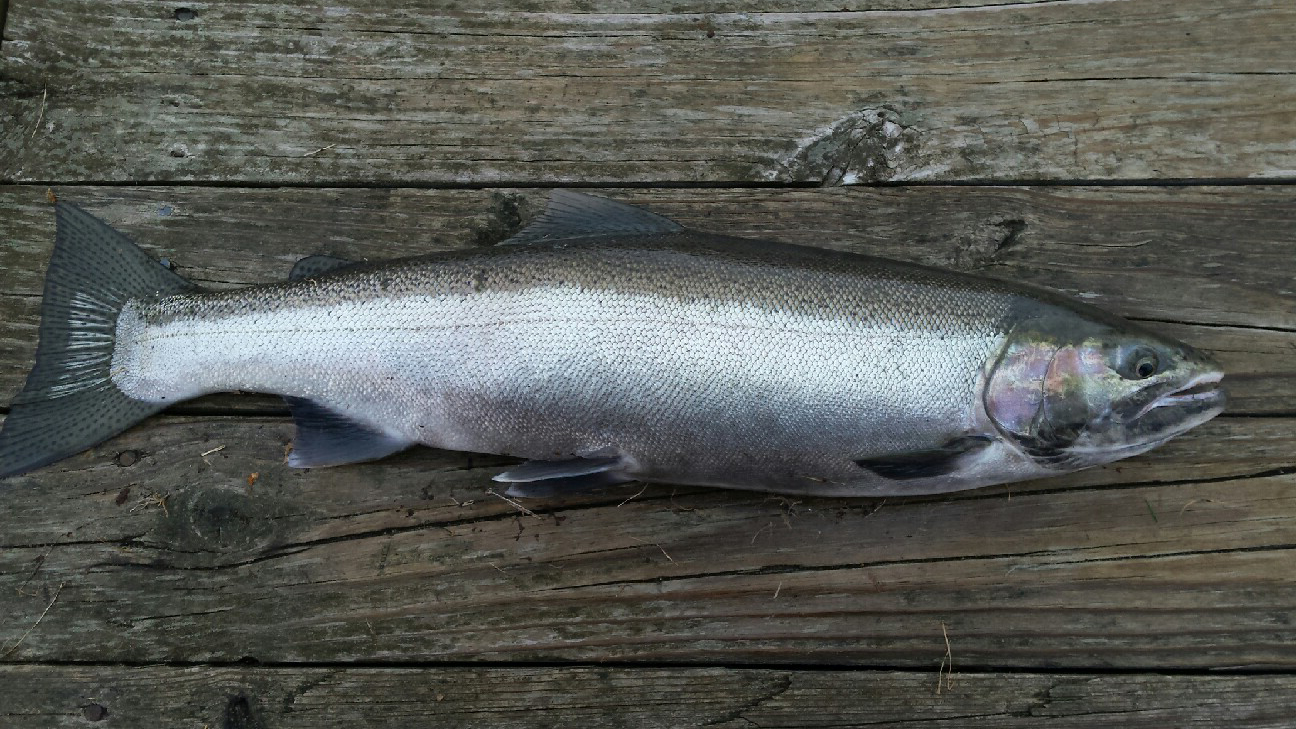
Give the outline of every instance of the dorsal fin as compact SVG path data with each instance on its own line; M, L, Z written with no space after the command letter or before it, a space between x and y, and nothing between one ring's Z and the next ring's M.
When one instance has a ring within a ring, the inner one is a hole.
M298 260L291 270L288 279L292 281L308 278L312 278L342 268L355 264L355 261L324 255L313 255Z
M624 234L653 235L675 233L683 230L682 226L666 218L631 205L608 199L561 189L552 191L545 213L516 235L500 244L505 245L527 244L542 241Z

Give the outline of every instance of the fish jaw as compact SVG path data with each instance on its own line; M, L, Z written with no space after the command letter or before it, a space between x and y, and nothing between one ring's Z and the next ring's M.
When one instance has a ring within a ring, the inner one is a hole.
M1165 442L1207 422L1223 412L1227 404L1227 394L1222 385L1223 373L1218 371L1208 371L1193 377L1181 386L1161 395L1147 405L1135 416L1134 421L1140 428L1155 435L1147 440L1153 447Z
M1199 422L1205 422L1222 412L1226 405L1227 395L1221 384L1224 373L1217 371L1208 371L1195 376L1178 388L1165 393L1146 405L1135 417L1140 418L1157 408L1178 408L1190 411L1196 416L1204 416Z

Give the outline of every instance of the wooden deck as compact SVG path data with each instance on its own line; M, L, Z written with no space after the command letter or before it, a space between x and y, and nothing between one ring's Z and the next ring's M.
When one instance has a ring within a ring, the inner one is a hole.
M172 5L142 0L12 0L0 52L0 404L16 394L34 354L42 278L54 231L47 190L96 212L202 285L218 288L281 279L297 258L315 253L374 259L494 243L541 209L548 187L579 185L656 210L694 227L888 255L1057 287L1215 352L1227 369L1231 407L1222 417L1143 457L1057 479L930 498L849 501L662 486L518 507L493 493L490 478L508 459L419 449L373 464L302 472L282 463L292 427L279 400L228 394L187 403L75 458L6 483L0 515L0 727L506 727L523 726L1288 727L1296 725L1296 185L1296 3L1249 0L790 0L780 3L533 0L514 13L479 10L488 3L294 3L257 0Z

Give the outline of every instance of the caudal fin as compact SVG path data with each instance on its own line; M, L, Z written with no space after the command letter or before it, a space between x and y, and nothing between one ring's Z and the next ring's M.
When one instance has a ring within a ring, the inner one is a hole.
M123 234L74 205L59 202L56 207L57 227L55 246L46 277L35 363L20 394L14 400L0 432L0 478L23 473L70 456L109 438L165 406L129 398L113 384L110 374L118 315L129 300L194 290L194 286L153 259Z

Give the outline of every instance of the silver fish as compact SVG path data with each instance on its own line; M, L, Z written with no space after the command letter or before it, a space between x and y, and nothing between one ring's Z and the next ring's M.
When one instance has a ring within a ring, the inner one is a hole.
M0 476L23 473L74 454L177 402L215 391L257 391L285 396L298 429L289 465L312 468L377 459L415 444L520 457L528 461L495 477L523 497L645 480L802 494L860 496L944 492L1063 473L1139 454L1216 416L1224 407L1220 368L1204 353L1092 307L1043 289L880 258L692 231L645 210L597 197L558 190L541 219L499 246L369 264L313 256L299 263L289 281L226 292L201 291L145 254L126 237L73 205L59 204L56 246L47 277L37 361L0 434Z

